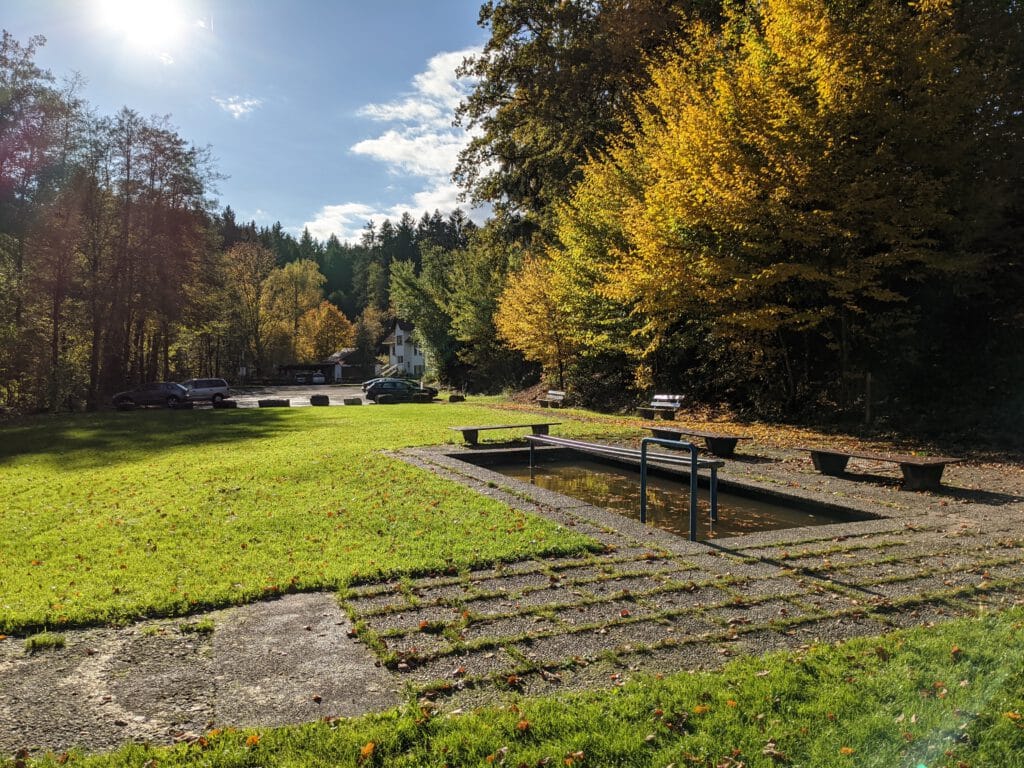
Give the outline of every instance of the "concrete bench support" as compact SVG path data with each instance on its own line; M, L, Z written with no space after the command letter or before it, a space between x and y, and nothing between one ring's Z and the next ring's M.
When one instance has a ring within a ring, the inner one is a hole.
M725 458L731 457L735 453L735 449L739 440L750 439L748 436L718 433L696 430L656 427L648 427L654 437L666 439L682 440L684 436L698 437L704 440L708 451L713 455Z
M853 457L876 461L894 463L899 466L903 477L902 489L907 490L936 490L940 488L942 475L947 464L961 462L960 458L937 456L919 456L884 454L854 450L846 451L835 449L813 448L800 448L808 451L815 469L823 474L831 476L845 476L849 459Z

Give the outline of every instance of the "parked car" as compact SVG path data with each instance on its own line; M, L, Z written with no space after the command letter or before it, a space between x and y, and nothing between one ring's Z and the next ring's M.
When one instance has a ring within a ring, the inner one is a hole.
M363 382L361 386L364 392L368 392L371 387L382 382L403 382L428 393L433 397L437 397L438 390L433 387L421 385L419 381L397 377L379 377Z
M225 379L217 378L205 378L203 379L189 379L181 384L187 389L189 400L208 400L217 403L230 396L229 386Z
M324 384L326 380L324 374L320 372L314 372L311 378L311 383L315 385L318 384Z
M386 396L392 401L410 401L414 395L421 394L434 398L438 392L434 388L420 387L414 382L402 379L386 378L372 383L366 390L366 398L375 402L379 402L379 398Z
M144 384L135 389L119 392L113 396L113 404L119 408L128 408L136 406L157 405L161 406L174 407L188 400L188 390L180 384L172 382L154 382Z

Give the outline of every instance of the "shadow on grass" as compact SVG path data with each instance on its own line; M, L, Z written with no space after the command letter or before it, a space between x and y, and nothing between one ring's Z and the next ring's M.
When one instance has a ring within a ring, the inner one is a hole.
M299 421L287 418L286 411L273 409L203 410L180 411L140 409L136 411L45 417L23 424L0 430L0 466L26 456L47 456L58 469L77 469L106 466L126 461L138 461L157 456L162 452L183 447L219 444L234 446L245 441L265 438L305 428Z

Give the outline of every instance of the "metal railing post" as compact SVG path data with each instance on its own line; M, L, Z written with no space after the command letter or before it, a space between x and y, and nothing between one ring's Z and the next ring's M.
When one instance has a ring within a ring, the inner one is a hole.
M713 523L718 522L717 476L717 467L713 465L710 469L710 518Z
M651 437L641 438L641 464L640 468L641 480L640 518L641 524L646 524L647 456L647 446L651 443L677 449L687 448L690 452L690 482L689 541L697 541L698 475L698 450L695 444L682 441ZM717 516L717 507L714 512Z

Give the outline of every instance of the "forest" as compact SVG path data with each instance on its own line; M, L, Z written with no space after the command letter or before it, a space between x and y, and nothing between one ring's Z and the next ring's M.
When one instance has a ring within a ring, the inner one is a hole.
M95 117L74 81L61 83L34 63L41 38L21 42L5 33L0 51L0 404L20 411L95 408L128 382L195 375L234 376L241 364L266 377L281 363L315 359L347 346L371 360L389 317L413 321L437 381L479 393L515 389L538 382L570 391L575 401L609 411L668 390L765 418L872 418L899 428L952 419L1024 423L1024 272L1020 263L1024 217L1024 31L1019 3L994 0L761 0L755 4L696 0L489 0L479 12L489 42L460 69L474 84L456 119L473 136L453 174L471 204L489 204L492 218L477 228L461 210L369 226L354 245L242 222L212 198L218 175L205 149L192 146L165 120L143 118L127 107L111 117Z

